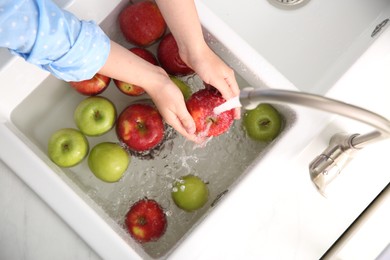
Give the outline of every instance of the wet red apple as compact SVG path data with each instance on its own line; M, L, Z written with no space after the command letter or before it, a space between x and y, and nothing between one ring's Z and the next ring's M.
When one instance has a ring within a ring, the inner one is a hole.
M197 133L208 137L221 135L226 132L230 128L233 123L234 119L234 109L229 110L217 115L212 110L219 105L225 102L225 100L216 89L202 89L192 95L186 102L187 108L189 112L193 118L195 122L196 128Z
M111 78L98 73L96 74L95 74L93 78L87 80L79 81L75 81L69 82L70 86L75 89L75 90L81 94L88 96L92 96L97 95L103 92L108 86L110 82Z
M154 200L148 199L141 199L132 205L130 209L126 215L125 222L126 227L132 237L141 243L158 240L165 232L167 227L167 222L166 215L163 210L161 206Z
M165 129L162 117L156 108L148 104L132 104L125 108L118 117L116 125L116 132L119 140L128 147L131 151L142 152L147 151L152 149L159 145L163 140L165 133Z
M166 72L172 75L179 76L189 75L194 73L194 71L184 63L179 54L178 46L176 41L171 33L169 33L163 37L159 44L157 51L157 57L159 61L161 66L166 70Z
M141 87L133 84L118 80L115 79L113 80L118 89L123 93L130 96L137 96L141 95L145 93L145 90ZM158 65L158 62L156 58L153 53L152 53L146 49L138 47L134 47L129 50L132 52L150 63L154 65Z
M120 28L126 40L131 43L138 46L144 47L150 45L155 42L162 37L166 30L167 26L163 17L158 7L154 2L150 1L143 1L132 4L126 6L121 12L118 17L119 23Z

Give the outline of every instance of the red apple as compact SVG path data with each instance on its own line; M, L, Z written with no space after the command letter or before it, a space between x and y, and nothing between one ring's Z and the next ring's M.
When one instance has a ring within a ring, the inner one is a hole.
M187 108L194 120L196 125L196 133L204 135L208 137L221 135L229 129L232 124L234 120L234 110L229 110L222 113L218 115L214 114L213 109L217 106L225 102L225 100L220 94L214 90L202 89L192 95L186 102Z
M166 71L168 73L172 75L179 76L189 75L194 73L194 71L184 63L179 54L178 46L176 41L171 33L169 33L163 37L159 44L157 51L157 57L161 65Z
M122 111L117 120L116 129L118 139L127 146L131 151L142 152L150 150L154 148L161 143L164 137L165 131L163 120L160 114L156 108L147 104L134 104L130 105Z
M133 84L118 80L114 79L113 81L120 91L125 94L131 96L138 96L145 93L145 90L139 86ZM154 65L158 65L158 62L155 56L149 51L143 48L135 47L130 49L130 51L152 64Z
M97 95L103 92L108 86L110 82L111 78L98 73L92 78L87 80L85 80L76 82L76 81L69 82L70 86L80 93L87 96L92 96Z
M163 17L158 7L154 2L150 1L143 1L137 3L131 4L125 7L121 12L118 17L119 21L119 25L122 32L126 40L131 43L135 45L144 47L150 45L155 42L162 37L166 30L167 26Z
M147 199L142 199L132 205L126 216L125 220L125 224L129 232L133 238L142 243L156 240L160 238L165 232L167 225L167 221L166 216L162 208L155 200Z

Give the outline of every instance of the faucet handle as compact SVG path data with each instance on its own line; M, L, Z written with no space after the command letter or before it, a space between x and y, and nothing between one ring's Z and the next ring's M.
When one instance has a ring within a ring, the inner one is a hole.
M353 134L351 135L343 133L339 133L334 135L331 139L327 148L309 164L310 177L313 183L320 193L324 196L326 187L339 175L342 170L352 158L353 153L358 149L353 146L352 142L353 138L360 134Z

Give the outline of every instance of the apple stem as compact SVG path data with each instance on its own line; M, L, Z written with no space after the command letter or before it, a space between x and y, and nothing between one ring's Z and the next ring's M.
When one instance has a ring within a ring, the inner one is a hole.
M94 115L95 117L95 119L99 119L100 117L100 112L98 111L96 111Z
M272 122L270 120L266 119L267 120L262 120L259 122L260 126L267 126Z
M146 225L147 221L145 217L143 215L141 218L140 216L137 220L137 223L142 226Z
M63 149L64 151L68 151L69 149L69 144L65 144L64 146L63 144Z
M137 125L138 129L142 130L143 129L145 128L144 124L141 122L137 122Z
M215 117L210 116L210 117L207 118L207 121L212 123L216 123L217 122L217 118Z

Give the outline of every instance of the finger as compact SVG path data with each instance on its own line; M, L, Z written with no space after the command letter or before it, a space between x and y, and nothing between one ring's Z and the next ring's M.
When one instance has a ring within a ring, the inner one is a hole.
M185 108L185 111L178 114L171 111L168 114L164 116L166 122L170 125L178 132L186 138L191 141L196 142L194 143L199 143L199 141L196 135L195 134L196 128L195 123L192 118L191 116ZM185 114L187 113L188 115Z
M225 78L225 80L229 86L229 87L232 91L234 96L233 97L239 96L240 92L240 90L235 77L234 72L229 76L230 77ZM234 118L236 119L240 119L241 115L241 110L238 106L238 108L235 108L234 113Z
M241 108L237 107L239 108L235 108L234 111L234 118L236 119L240 119L241 117Z
M177 116L182 125L188 134L195 134L196 128L195 122L194 121L192 117L188 112L186 108L185 110L179 110L181 111Z

